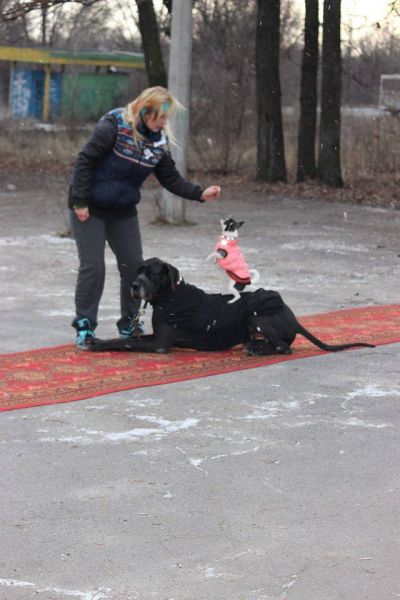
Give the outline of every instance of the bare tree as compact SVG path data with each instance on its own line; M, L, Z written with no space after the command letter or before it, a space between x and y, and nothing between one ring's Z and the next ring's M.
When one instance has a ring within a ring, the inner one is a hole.
M304 45L302 62L301 77L300 114L298 138L298 150L297 181L303 181L306 179L314 179L316 176L316 164L315 149L317 118L317 84L318 62L318 39L319 29L318 6L318 0L305 0L306 14L305 12Z
M286 168L284 150L279 63L280 59L280 0L258 0L256 47L256 76L258 124L257 135L257 178L271 182L282 181L286 182Z
M400 4L399 0L393 0L389 3L390 13L396 14L394 15L399 16L400 16Z
M321 102L320 142L318 168L318 176L321 182L336 187L341 187L343 183L341 172L340 149L341 140L340 136L341 116L342 69L340 32L341 20L341 0L324 0L323 23L322 85Z
M254 3L247 0L217 0L212 4L207 0L197 0L194 12L193 66L192 86L191 143L204 168L225 173L239 168L245 151L244 147L246 139L253 139L254 123L254 86L255 16Z
M105 11L111 11L108 0L3 0L0 3L0 19L4 22L25 22L26 17L37 14L40 20L39 25L41 33L41 45L48 46L55 38L55 29L50 27L56 22L56 10L66 5L74 5L79 6L83 9L87 9L95 4L102 5ZM140 32L145 59L149 85L160 85L167 86L167 76L161 51L158 24L152 0L136 0L138 15L137 26ZM102 28L111 29L109 20L105 19ZM120 10L123 3L119 1L114 7ZM167 9L171 10L171 1L165 3ZM87 29L89 37L92 29L89 25ZM61 46L71 46L68 41ZM103 34L101 40L107 39ZM82 39L88 40L85 34ZM66 24L69 18L65 16ZM98 46L97 40L94 46ZM74 35L75 41L78 36ZM69 40L70 35L65 38Z
M27 1L21 0L5 0L0 3L0 18L3 20L13 20L21 18L25 15L33 11L39 10L43 13L56 6L70 3L79 4L85 6L90 6L98 2L101 2L105 0L31 0Z
M55 43L59 43L61 47L66 47L70 38L69 24L76 14L80 15L80 23L83 19L87 23L84 15L89 14L92 19L94 15L92 9L99 7L102 14L104 23L106 22L107 6L105 0L33 0L28 2L12 0L3 0L0 4L0 20L6 34L6 38L11 38L13 29L21 32L21 26L23 30L23 34L19 36L30 45L35 45L39 43L44 47L52 47ZM85 38L90 37L90 33L94 27L88 27ZM63 10L70 6L76 7L74 11ZM40 31L40 40L37 39L37 31ZM95 18L95 26L99 23Z
M150 86L161 85L167 88L167 75L161 51L159 29L153 3L153 0L136 0L139 17L139 27L142 39L143 49L145 57L146 69Z

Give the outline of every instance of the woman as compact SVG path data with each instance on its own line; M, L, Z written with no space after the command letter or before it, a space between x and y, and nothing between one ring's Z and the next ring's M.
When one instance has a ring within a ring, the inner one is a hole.
M178 172L172 159L168 143L168 120L172 111L182 106L166 88L153 87L145 90L132 102L125 107L110 111L97 124L90 138L78 156L72 177L69 195L69 207L71 211L71 226L76 241L80 263L75 294L76 316L72 323L77 332L76 344L79 349L86 349L97 325L98 309L104 286L105 274L104 252L106 240L116 257L121 281L120 291L121 317L117 323L120 335L127 337L135 335L137 330L139 302L131 297L130 286L138 264L143 260L140 233L136 206L140 200L140 188L147 177L153 172L161 185L174 194L186 199L202 202L215 200L220 194L220 186L212 186L205 189L184 179Z

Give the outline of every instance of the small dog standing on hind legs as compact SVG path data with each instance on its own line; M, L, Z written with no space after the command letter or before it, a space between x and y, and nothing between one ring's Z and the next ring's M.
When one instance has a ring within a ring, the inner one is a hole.
M231 280L229 290L233 297L228 303L232 303L239 299L241 294L247 287L247 291L254 290L253 284L259 282L259 274L257 270L253 269L249 269L238 243L239 237L238 231L245 221L236 221L231 217L220 220L222 231L218 239L215 249L207 258L207 260L214 258L216 263L227 273Z

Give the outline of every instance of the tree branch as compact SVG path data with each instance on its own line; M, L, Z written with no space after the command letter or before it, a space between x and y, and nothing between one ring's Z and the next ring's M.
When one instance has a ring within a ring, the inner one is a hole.
M79 4L83 6L90 6L98 2L102 2L104 0L32 0L26 1L20 0L22 1L13 1L4 6L2 2L0 5L0 19L4 21L13 21L23 17L33 11L47 9L60 5L70 3Z

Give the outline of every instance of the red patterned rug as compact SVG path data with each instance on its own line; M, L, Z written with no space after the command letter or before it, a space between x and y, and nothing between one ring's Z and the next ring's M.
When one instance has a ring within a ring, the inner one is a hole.
M189 350L177 350L165 355L138 353L94 353L77 351L74 345L52 347L0 356L0 411L81 400L118 391L175 382L268 365L285 361L325 354L299 335L293 347L294 353L288 356L264 357L247 357L239 348L222 352L200 352ZM302 324L327 343L342 343L359 341L382 345L400 341L400 305L386 305L344 310L300 318Z

